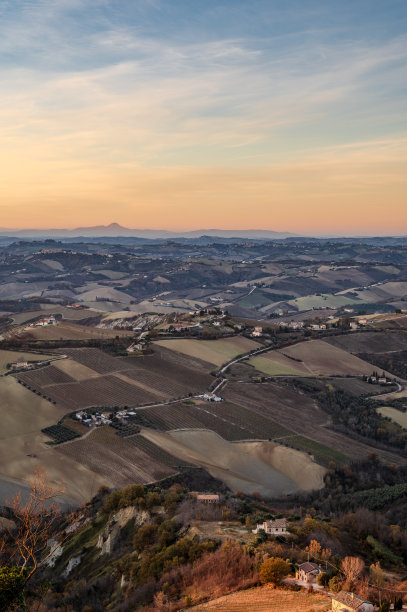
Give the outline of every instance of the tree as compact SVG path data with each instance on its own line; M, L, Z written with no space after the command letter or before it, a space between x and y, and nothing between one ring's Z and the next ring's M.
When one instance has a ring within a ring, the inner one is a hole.
M365 564L363 560L359 557L354 557L348 556L343 559L342 564L342 569L345 575L346 579L349 583L354 584L361 576L365 568Z
M272 557L265 560L260 567L259 576L260 574L260 579L263 584L270 583L279 584L283 578L289 574L291 570L290 566L284 559L277 557Z
M62 519L72 525L74 521L74 514L64 517L54 500L65 491L61 485L54 486L50 482L44 469L40 469L35 472L30 484L30 493L27 501L23 502L21 492L16 495L9 505L7 518L10 518L0 538L0 602L4 603L4 607L0 607L1 610L11 609L14 605L24 603L24 593L27 583L37 571L40 565L46 562L69 535L65 532L67 536L49 547L49 541L57 527L61 525Z
M309 546L306 547L306 551L309 552L310 556L314 558L319 558L321 551L321 546L317 540L311 540Z
M340 578L338 575L334 575L329 581L329 589L334 593L336 593L340 591L342 587L342 583Z

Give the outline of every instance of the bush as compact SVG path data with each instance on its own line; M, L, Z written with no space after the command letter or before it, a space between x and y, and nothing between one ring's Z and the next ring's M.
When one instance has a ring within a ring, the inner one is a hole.
M153 544L157 536L157 527L152 524L145 524L139 528L133 539L133 544L134 548L137 552L141 552L145 548L150 545Z
M4 610L15 609L15 605L24 605L24 591L27 573L25 569L18 567L10 567L4 566L0 568L0 610Z
M278 557L271 557L262 563L259 573L262 584L270 583L279 584L283 578L289 574L291 569L289 564L283 559Z

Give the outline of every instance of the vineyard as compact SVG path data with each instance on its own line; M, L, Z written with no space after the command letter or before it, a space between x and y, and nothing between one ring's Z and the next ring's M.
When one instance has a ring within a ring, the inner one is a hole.
M225 402L214 404L210 403L205 407L205 411L221 419L248 431L251 433L253 438L260 439L274 439L283 437L292 434L291 431L269 418L260 414L256 411L251 410L238 405Z
M157 354L142 357L122 358L113 357L98 349L63 349L69 359L62 361L64 369L52 365L28 372L23 372L15 375L19 382L34 392L44 396L68 411L72 411L92 406L103 405L107 407L124 406L136 406L155 403L164 400L184 397L191 393L202 392L209 386L213 379L200 364L198 371L193 369L186 359L173 358L171 352L159 348Z
M152 458L154 460L164 465L166 465L172 468L187 467L191 465L182 460L175 457L164 450L140 434L129 438L129 441Z
M28 386L34 388L39 388L54 384L72 383L76 381L68 374L60 370L51 364L50 366L42 367L36 370L18 373L18 380L23 382Z
M209 429L217 433L226 440L233 441L257 438L264 439L265 435L260 426L254 434L250 418L247 426L243 418L236 418L234 410L240 411L238 406L231 406L222 414L224 404L220 407L210 403L203 403L199 405L182 403L177 403L164 407L151 407L138 412L143 421L144 426L166 431L176 429ZM269 433L284 435L287 431L271 422L267 422Z
M365 507L373 511L381 510L387 506L398 500L403 501L407 496L407 483L390 486L386 486L378 488L361 491L345 495L344 498L357 508L361 507Z
M158 480L174 474L174 470L154 459L135 444L126 439L118 437L111 427L101 427L96 429L86 438L73 441L69 444L57 447L57 451L87 467L92 471L107 478L116 486L124 486L128 484L142 484Z
M77 438L81 435L79 433L73 430L68 427L61 425L52 425L41 430L44 434L51 438L55 444L60 444Z

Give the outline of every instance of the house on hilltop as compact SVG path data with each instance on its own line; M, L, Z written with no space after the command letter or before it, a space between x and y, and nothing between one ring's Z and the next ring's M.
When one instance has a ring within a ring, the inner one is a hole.
M260 524L257 524L257 527L253 531L256 535L260 530L264 530L266 534L271 535L284 535L288 533L287 530L286 519L278 519L266 521Z
M342 591L332 596L332 612L373 612L374 608L373 604L366 600L350 592Z

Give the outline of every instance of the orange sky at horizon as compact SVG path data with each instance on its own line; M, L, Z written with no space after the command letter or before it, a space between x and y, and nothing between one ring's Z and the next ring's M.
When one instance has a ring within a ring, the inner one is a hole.
M400 151L390 159L374 150L361 154L352 150L345 152L322 152L319 157L299 162L276 164L261 168L177 167L117 167L107 168L85 167L73 162L66 164L27 160L26 164L18 165L12 158L0 157L0 164L5 175L0 184L1 208L0 227L18 229L72 228L117 223L127 227L141 229L162 229L180 231L209 228L218 229L266 229L311 234L407 234L407 188L406 159Z
M0 228L24 229L71 228L118 223L129 228L183 231L198 229L265 229L300 234L407 235L407 131L406 127L407 5L396 0L371 0L368 15L363 2L326 3L321 0L274 2L263 0L214 0L195 4L185 0L105 0L97 2L65 0L15 0L0 3L0 76L3 90L0 111Z

